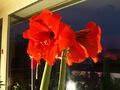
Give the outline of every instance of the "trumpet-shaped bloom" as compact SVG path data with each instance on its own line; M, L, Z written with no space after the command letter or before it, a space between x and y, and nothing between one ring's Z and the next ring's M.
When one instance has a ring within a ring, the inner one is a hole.
M102 47L100 42L101 36L101 30L100 26L97 26L95 22L89 22L86 26L86 28L82 30L80 30L80 31L76 33L76 40L82 45L86 48L88 55L88 56L92 58L94 62L97 62L98 61L97 54L101 52L102 51Z
M86 25L85 29L81 30L78 32L76 32L76 39L74 43L72 43L73 45L69 47L69 49L67 61L68 65L72 65L72 63L80 63L84 61L85 61L86 58L91 57L92 59L95 63L98 62L98 56L97 58L98 52L99 54L102 50L102 47L100 42L101 36L101 30L100 26L97 26L95 22L90 22Z

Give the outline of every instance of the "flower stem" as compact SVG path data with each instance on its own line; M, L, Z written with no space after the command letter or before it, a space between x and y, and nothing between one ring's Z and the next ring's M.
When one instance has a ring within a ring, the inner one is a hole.
M40 87L40 90L48 90L49 86L50 79L52 67L51 65L50 67L46 61L43 74Z
M35 86L36 77L35 79L36 69L36 63L32 58L31 63L31 90L35 90L35 89L36 84Z
M66 63L67 53L67 49L63 50L62 54L62 58L60 66L60 72L59 77L58 90L64 90L65 86L66 74Z

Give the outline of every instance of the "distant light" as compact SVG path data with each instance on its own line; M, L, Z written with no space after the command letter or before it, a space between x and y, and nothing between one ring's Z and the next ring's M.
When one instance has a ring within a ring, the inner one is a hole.
M70 80L69 80L66 85L66 90L76 90L76 83L74 81Z

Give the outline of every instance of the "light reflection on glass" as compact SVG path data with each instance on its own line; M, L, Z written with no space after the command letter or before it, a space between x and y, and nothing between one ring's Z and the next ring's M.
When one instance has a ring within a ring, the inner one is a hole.
M66 86L66 90L76 90L76 83L74 81L70 80L68 80Z

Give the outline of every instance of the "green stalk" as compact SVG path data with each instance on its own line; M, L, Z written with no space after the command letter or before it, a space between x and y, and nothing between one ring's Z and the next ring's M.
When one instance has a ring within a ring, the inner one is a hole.
M51 65L50 67L46 61L43 74L40 87L40 90L48 90L49 86L50 79L52 67Z
M59 77L58 90L64 90L65 89L65 85L66 75L66 63L67 53L67 49L66 49L64 50L63 50L62 54L62 58L60 66L60 72Z

